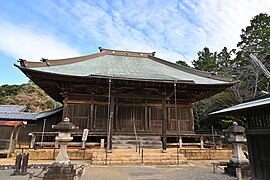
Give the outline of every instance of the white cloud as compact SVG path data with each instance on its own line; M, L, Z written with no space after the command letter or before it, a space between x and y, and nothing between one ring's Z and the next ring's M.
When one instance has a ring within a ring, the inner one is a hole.
M256 15L260 13L270 13L270 0L259 0L261 1L253 0L240 0L234 1L222 0L218 1L208 0L204 0L199 2L196 6L197 11L195 19L196 19L195 23L203 29L203 33L207 35L204 40L205 40L205 45L211 48L216 51L220 51L222 47L227 46L225 47L232 48L236 48L236 44L240 41L240 36L241 30L250 24L250 20Z
M208 0L203 0L199 2L194 0L186 0L182 1L149 1L138 1L131 3L123 1L113 1L110 5L110 10L89 4L83 3L77 1L75 6L72 6L72 11L78 21L79 28L83 30L83 36L86 38L91 38L110 48L121 49L144 51L156 51L159 57L170 60L173 62L180 59L190 61L197 56L197 52L201 50L206 46L215 51L219 51L225 46L229 48L236 48L236 44L240 39L240 35L241 29L246 27L249 23L250 19L261 12L269 12L270 8L269 1L257 1L253 0L249 1L243 0L234 1L222 0L218 1Z
M75 44L79 50L91 49L95 49L99 46L116 49L152 52L153 51L157 52L156 56L175 62L180 59L190 62L197 57L197 52L202 50L205 46L209 47L211 51L219 51L225 46L229 48L236 48L236 45L240 38L241 29L246 27L249 23L252 17L262 12L270 13L270 0L239 0L235 1L231 0L203 0L199 1L195 0L183 0L179 1L175 0L145 1L109 1L103 0L101 1L61 1L57 3L54 1L43 1L43 10L40 12L40 3L31 3L32 9L36 9L38 13L53 23L47 28L59 28L55 31L59 33L64 28L66 33L70 33L71 38L68 42L73 42L75 36L76 40ZM19 57L40 59L42 57L48 58L69 57L79 54L74 47L67 45L64 41L60 42L55 36L49 34L37 33L32 29L21 27L16 27L10 24L6 24L8 30L1 25L0 30L1 35L0 40L0 48L5 51ZM60 27L54 27L57 23Z
M21 58L29 60L38 61L42 58L46 58L50 59L72 57L80 55L78 51L72 47L66 44L52 35L48 34L41 34L34 30L29 27L20 27L16 25L5 22L1 22L0 31L1 36L0 37L0 50L10 55L15 58Z

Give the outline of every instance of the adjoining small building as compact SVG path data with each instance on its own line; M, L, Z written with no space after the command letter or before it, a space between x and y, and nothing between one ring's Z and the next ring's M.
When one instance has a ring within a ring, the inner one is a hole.
M26 122L23 120L28 119L28 116L21 116L21 118L18 117L18 114L22 113L26 110L26 106L12 105L0 105L0 154L3 155L7 155L7 158L14 151L18 139L20 127L21 128ZM17 121L10 120L10 116L14 117L16 116Z
M237 117L246 117L246 132L248 147L249 158L251 167L252 179L254 180L269 179L270 177L270 134L270 95L265 95L265 96L249 100L249 101L240 104L218 111L211 113L211 115L215 115L224 116L229 115Z
M0 136L2 141L7 143L7 141L12 142L9 140L13 139L12 145L12 149L15 149L16 144L21 145L29 145L32 137L29 137L29 133L38 132L39 136L36 140L40 141L41 136L43 132L51 132L52 130L51 126L58 123L62 121L62 115L63 109L62 107L48 111L44 112L36 113L32 113L26 112L26 106L14 105L0 105ZM54 136L49 136L43 137L43 141L54 141Z
M95 54L73 58L53 60L43 59L39 62L29 62L20 58L20 65L15 65L27 76L55 100L64 104L63 114L63 118L68 117L71 122L82 129L86 128L90 130L88 135L92 138L103 138L107 139L107 150L111 150L113 146L117 146L117 137L121 137L122 142L131 135L143 136L145 144L150 143L152 137L158 137L159 141L162 139L163 151L167 146L167 138L176 138L182 134L194 134L194 121L192 103L213 96L236 83L230 79L221 77L214 74L200 71L178 65L155 57L153 53L122 51L100 48L100 52Z

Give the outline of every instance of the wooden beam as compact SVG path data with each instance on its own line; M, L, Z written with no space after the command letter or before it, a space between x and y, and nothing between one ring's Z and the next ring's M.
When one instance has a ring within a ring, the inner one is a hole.
M167 114L166 110L167 112L166 107L166 99L165 96L162 100L162 139L163 137L162 146L163 152L166 152L167 146Z
M129 93L114 93L114 96L118 98L124 98L139 99L155 99L159 100L164 97L161 96L163 95L155 94L147 94L143 93L139 94ZM169 99L172 95L172 93L171 93L165 98Z

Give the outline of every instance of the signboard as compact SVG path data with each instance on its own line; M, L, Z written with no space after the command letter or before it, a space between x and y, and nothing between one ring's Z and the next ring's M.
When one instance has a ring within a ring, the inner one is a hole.
M87 139L89 130L88 129L84 129L82 137L82 141L86 141Z

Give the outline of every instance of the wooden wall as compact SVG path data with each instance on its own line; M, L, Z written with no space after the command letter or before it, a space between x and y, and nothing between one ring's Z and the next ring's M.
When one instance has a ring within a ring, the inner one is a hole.
M246 115L248 128L246 130L248 146L249 155L250 159L252 175L252 179L256 180L259 179L269 179L270 177L270 143L270 106L268 105L267 105L259 107L255 107L246 111Z
M161 101L159 104L147 103L130 103L116 102L114 109L114 118L113 127L114 131L121 131L126 132L133 131L134 126L133 121L135 121L136 128L138 132L157 132L161 133L162 127L162 112ZM108 111L108 103L95 102L91 101L66 101L66 107L65 116L69 117L72 123L76 124L81 129L87 128L92 131L106 131L107 127ZM193 131L193 113L192 109L191 104L187 103L188 104L177 105L177 109L173 105L167 104L166 107L167 112L168 126L167 130L173 132L186 131Z

